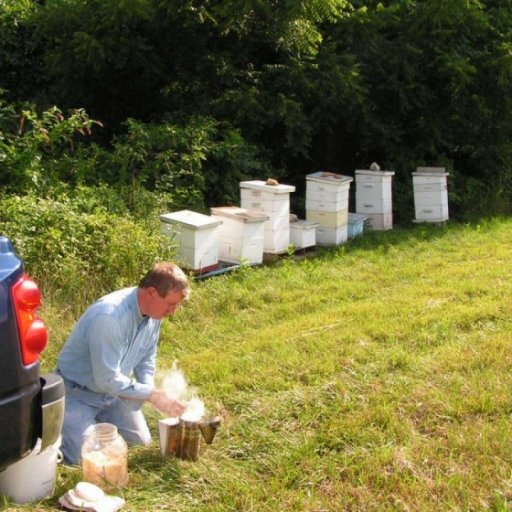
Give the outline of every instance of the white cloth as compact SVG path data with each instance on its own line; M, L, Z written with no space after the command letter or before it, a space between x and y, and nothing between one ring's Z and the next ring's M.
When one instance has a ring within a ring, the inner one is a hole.
M101 489L93 484L81 482L74 488L68 491L59 498L59 503L64 507L70 510L89 512L116 512L125 504L125 500L122 498L105 494ZM88 493L83 493L85 488Z

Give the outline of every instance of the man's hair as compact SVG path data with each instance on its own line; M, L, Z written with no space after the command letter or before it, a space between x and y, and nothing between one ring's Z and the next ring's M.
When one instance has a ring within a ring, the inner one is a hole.
M170 262L161 262L155 264L151 270L142 278L139 284L139 288L145 288L154 287L160 296L164 297L171 291L181 291L184 298L187 298L190 292L190 287L188 279L184 272L176 265Z

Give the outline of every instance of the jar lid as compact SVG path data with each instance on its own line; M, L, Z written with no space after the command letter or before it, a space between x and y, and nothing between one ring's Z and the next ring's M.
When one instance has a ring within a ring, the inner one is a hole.
M111 440L115 439L118 435L118 430L116 425L109 423L98 423L94 425L94 432L98 439L105 440Z

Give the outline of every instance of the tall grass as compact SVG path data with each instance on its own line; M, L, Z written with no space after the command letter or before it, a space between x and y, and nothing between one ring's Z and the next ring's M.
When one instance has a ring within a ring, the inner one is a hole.
M155 441L150 448L130 448L129 459L131 484L122 494L128 502L123 510L226 511L370 511L509 510L512 497L512 307L512 220L495 219L472 225L424 226L367 234L344 246L320 251L314 259L284 259L272 266L247 268L194 284L190 302L163 328L159 357L159 371L162 376L177 357L190 383L197 388L211 414L222 414L223 423L216 439L197 462L161 459L157 441L157 412L146 410ZM44 366L48 371L54 366L56 354L75 320L62 304L46 304L43 313L51 329L51 348L45 353ZM58 496L82 478L79 468L59 468L56 495L32 507L10 507L14 510L52 510Z

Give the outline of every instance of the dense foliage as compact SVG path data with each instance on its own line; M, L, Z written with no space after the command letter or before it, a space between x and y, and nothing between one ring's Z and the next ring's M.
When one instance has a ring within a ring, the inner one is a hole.
M42 199L30 194L22 196L13 195L0 200L0 223L2 230L16 241L16 249L23 257L25 265L32 275L36 275L45 292L47 298L52 297L63 304L77 301L79 297L82 304L97 299L98 290L110 290L135 284L155 261L169 258L173 253L172 241L160 235L157 226L136 222L127 214L113 214L97 203L96 190L81 189L75 196L66 195L53 199Z
M52 200L69 192L70 187L99 187L98 199L109 212L125 208L134 219L152 216L164 209L188 208L206 211L207 206L238 203L238 183L241 179L274 177L298 186L291 206L301 215L304 175L320 169L350 174L376 160L384 169L395 170L394 209L396 222L412 219L411 173L419 165L445 165L450 172L450 206L452 218L466 219L484 213L509 213L512 208L512 81L512 1L508 0L351 0L110 0L1 0L0 9L0 184L3 194L30 194Z

